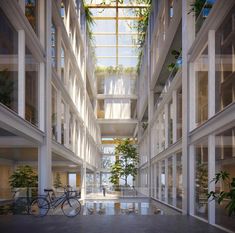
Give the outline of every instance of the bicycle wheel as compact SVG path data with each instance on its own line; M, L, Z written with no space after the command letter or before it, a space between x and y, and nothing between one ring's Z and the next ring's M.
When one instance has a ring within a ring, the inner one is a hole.
M47 199L43 197L38 197L32 201L30 206L29 213L34 216L38 216L41 217L45 216L48 212L50 208L50 205Z
M73 197L70 197L66 199L62 204L61 208L63 212L63 214L67 216L68 217L74 217L78 215L80 213L81 209L81 205L78 199L77 199Z

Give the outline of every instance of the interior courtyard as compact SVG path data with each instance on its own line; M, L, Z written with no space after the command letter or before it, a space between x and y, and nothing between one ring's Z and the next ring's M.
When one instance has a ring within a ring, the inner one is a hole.
M5 232L18 232L20 227L26 232L61 232L69 229L73 232L103 233L108 232L193 232L235 232L235 0L10 0L0 0L0 228ZM50 209L46 218L33 218L28 211L7 211L20 198L27 199L27 206L37 196L45 195L45 189L53 189L57 196L64 194L67 186L79 196L81 211L76 218L67 219L60 208ZM127 142L136 155L135 167L127 174L113 175L124 153L117 149L122 142ZM20 180L21 185L14 185L14 178L21 167L27 169L34 175L26 177L31 181L29 185Z

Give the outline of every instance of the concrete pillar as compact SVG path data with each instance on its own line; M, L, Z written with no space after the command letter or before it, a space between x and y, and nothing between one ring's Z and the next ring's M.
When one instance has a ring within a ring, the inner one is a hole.
M165 148L168 148L169 142L169 104L167 104L169 103L165 104L164 108L165 118L164 126L165 134Z
M189 106L190 106L188 101L192 95L188 90L189 80L192 76L188 74L188 51L192 44L194 40L195 36L195 23L194 14L187 14L191 8L191 2L187 0L182 0L182 93L183 97L182 102L182 108L183 116L182 123L183 121L182 130L182 166L183 188L183 195L182 206L183 214L189 213L189 181L188 177L190 177L191 173L189 169L188 152L188 134L189 130L188 125L188 121L190 120L189 113Z
M18 33L18 114L23 118L25 118L25 34L24 30L19 30Z
M158 199L161 200L161 194L162 196L161 191L161 162L158 162L158 177L159 181L158 194Z
M177 103L178 105L177 100L177 90L174 90L172 95L172 99L173 113L173 142L174 144L177 140L177 121L178 123L177 114L177 106L178 108Z
M46 51L46 67L45 90L45 99L47 99L45 107L45 135L43 145L39 146L38 151L38 166L39 188L39 194L43 194L45 188L48 188L52 186L52 165L51 142L51 120L47 120L51 118L51 31L52 5L51 0L47 0L49 1L46 1L46 30L45 28L46 34L46 44L47 42Z
M61 143L62 139L61 138L61 134L62 130L61 125L61 116L62 112L61 103L61 91L57 91L57 139L58 143Z
M168 161L167 157L164 161L165 165L165 202L168 203Z
M213 182L211 182L215 176L215 145L216 147L215 139L215 135L209 135L208 140L208 192L213 191L215 191L215 183ZM215 224L215 201L213 200L209 200L208 205L208 220L210 224Z
M86 197L86 162L84 161L82 166L81 169L81 199L83 199L83 201Z
M194 145L190 145L189 150L189 168L190 172L189 181L189 211L190 215L194 215L195 211L195 147Z
M209 64L208 71L208 119L214 116L215 112L215 32L214 30L210 30L208 34L208 66Z
M172 189L173 187L172 193L173 191L172 195L173 201L173 206L175 206L176 208L177 202L176 204L177 192L177 161L176 154L174 154L172 158L172 171L173 175L172 173L173 182Z

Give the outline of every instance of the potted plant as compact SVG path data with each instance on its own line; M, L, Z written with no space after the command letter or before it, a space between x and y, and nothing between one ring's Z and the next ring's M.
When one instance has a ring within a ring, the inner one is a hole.
M210 191L210 193L208 195L208 199L215 200L219 205L226 201L225 209L228 211L228 215L230 216L235 215L235 177L230 178L230 174L225 171L220 171L220 172L215 174L215 178L211 181L216 183L221 182L222 185L223 183L224 190L220 191Z
M10 185L12 189L15 194L14 199L13 209L13 213L23 213L27 212L28 214L28 207L30 202L30 198L37 195L37 193L36 189L33 189L31 193L30 190L32 188L37 188L38 184L38 178L37 174L33 171L33 168L28 165L24 165L26 166L21 166L16 169L11 176L9 180Z

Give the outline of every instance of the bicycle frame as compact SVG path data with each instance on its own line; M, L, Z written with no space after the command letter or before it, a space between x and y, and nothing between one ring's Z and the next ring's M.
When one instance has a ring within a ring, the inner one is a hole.
M46 198L49 202L50 206L50 208L53 207L51 208L56 208L63 203L63 201L67 199L68 197L67 193L65 193L59 197L55 197L54 201L53 198L52 200L50 193L49 195L49 191L46 196Z

